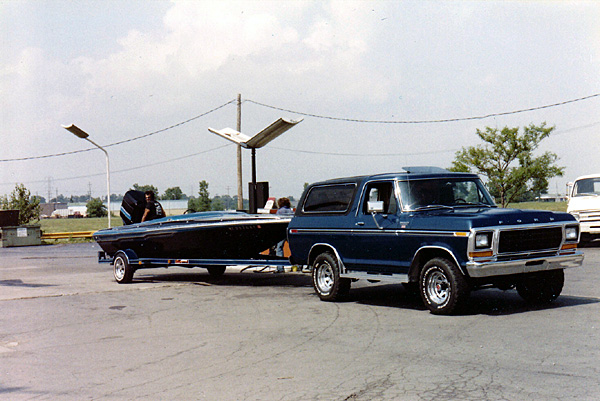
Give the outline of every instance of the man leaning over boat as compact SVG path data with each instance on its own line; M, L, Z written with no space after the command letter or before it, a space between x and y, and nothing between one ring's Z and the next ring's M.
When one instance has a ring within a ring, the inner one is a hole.
M142 222L164 217L167 217L162 206L159 202L155 200L155 196L153 191L150 190L145 192L146 205L142 219Z

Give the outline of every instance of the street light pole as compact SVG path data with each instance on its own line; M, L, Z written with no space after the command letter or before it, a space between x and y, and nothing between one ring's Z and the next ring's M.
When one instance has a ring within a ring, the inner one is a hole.
M102 147L90 139L88 134L73 124L69 126L61 126L65 129L82 139L84 139L91 143L105 153L106 161L106 165L107 187L107 194L108 216L108 228L111 228L111 213L110 190L110 171L109 156L107 151Z

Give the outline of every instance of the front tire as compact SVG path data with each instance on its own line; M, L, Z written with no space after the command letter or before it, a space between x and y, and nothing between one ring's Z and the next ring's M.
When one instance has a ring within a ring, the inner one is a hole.
M351 280L347 278L340 278L340 267L337 258L330 252L325 252L317 256L313 264L312 279L314 288L320 299L324 301L335 301L347 296L349 292L351 284Z
M421 297L426 307L434 314L445 315L450 314L463 304L469 295L469 287L466 279L456 265L452 262L444 258L436 257L427 262L421 271L419 285Z
M130 264L128 259L124 252L119 251L114 258L113 263L113 271L115 280L120 284L131 283L133 278L134 270Z
M516 286L517 292L526 302L534 304L540 304L549 303L555 300L559 296L562 291L564 283L564 269L558 269L531 274L523 278Z

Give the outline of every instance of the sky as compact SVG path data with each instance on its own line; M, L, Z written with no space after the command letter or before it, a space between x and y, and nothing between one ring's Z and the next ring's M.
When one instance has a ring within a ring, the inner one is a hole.
M104 153L60 126L74 124L88 133L93 141L105 147L110 157L111 193L123 194L135 184L156 186L162 194L167 188L179 186L187 195L196 195L200 180L207 180L211 196L237 193L236 146L209 132L208 128L237 128L237 95L241 95L241 131L251 137L280 117L303 121L256 153L258 181L269 181L270 196L300 196L305 183L347 176L400 171L404 165L449 167L460 148L479 145L476 129L548 124L557 128L535 153L556 152L566 174L551 181L549 193L564 193L566 183L583 174L600 173L600 2L588 1L416 1L118 1L0 0L0 195L10 193L18 182L39 196L106 195L106 167ZM244 197L251 179L251 152L243 150Z

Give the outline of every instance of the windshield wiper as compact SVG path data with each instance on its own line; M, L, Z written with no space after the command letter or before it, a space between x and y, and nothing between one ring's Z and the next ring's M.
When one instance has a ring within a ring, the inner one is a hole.
M456 207L467 206L474 206L491 208L493 206L485 203L480 202L478 203L461 203L453 205Z
M416 211L430 210L441 209L451 209L452 211L453 207L451 206L445 205L431 204L433 205L428 205L419 207L413 210Z

